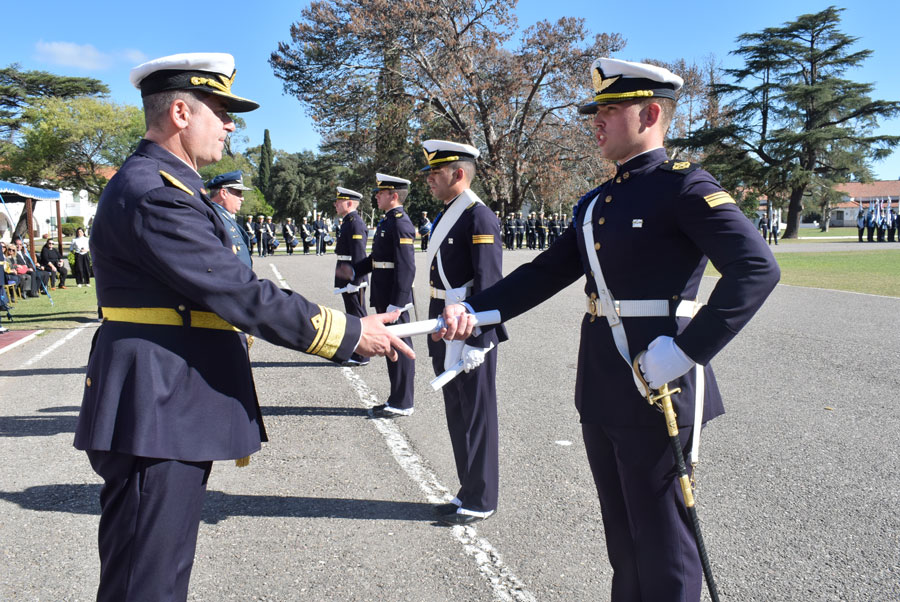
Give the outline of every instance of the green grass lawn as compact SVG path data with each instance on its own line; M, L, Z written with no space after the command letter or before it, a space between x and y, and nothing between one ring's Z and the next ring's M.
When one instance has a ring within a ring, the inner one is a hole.
M818 228L801 228L798 233L800 238L807 239L811 238L816 239L826 239L830 237L852 237L856 238L858 235L858 231L856 227L831 227L827 232L823 232ZM784 242L795 242L791 239ZM825 242L821 240L817 242ZM802 240L797 242L803 242Z
M841 290L896 297L900 297L900 252L894 250L868 251L812 253L783 253L775 255L782 272L780 283L808 287ZM718 272L709 265L705 274L717 276Z
M53 302L45 295L35 298L18 299L11 309L14 322L8 322L3 314L3 325L12 330L56 330L69 329L93 320L97 319L97 301L94 287L77 288L73 278L69 278L72 284L67 283L67 290L60 289L49 291Z

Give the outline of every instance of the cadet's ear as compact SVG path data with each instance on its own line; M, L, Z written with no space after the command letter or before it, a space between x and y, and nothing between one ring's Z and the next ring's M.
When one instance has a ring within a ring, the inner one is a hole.
M657 123L661 116L662 110L659 104L655 102L651 102L646 105L643 110L643 124L647 127L651 127Z

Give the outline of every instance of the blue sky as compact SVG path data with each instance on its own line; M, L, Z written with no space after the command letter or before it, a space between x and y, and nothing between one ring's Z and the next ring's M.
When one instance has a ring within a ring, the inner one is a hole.
M237 59L236 93L260 101L261 109L245 115L250 146L261 143L264 129L269 128L273 146L291 152L316 149L319 139L301 105L294 98L285 96L267 61L279 41L289 41L289 25L298 19L303 2L280 0L157 3L96 1L83 3L33 0L6 4L0 12L5 26L0 51L0 66L19 62L23 68L76 76L95 77L107 83L116 102L139 105L139 92L128 84L128 70L140 61L178 52L211 51L231 52ZM780 25L802 14L816 12L829 6L828 2L762 0L731 5L718 1L696 0L689 2L650 0L604 4L582 0L521 0L517 12L521 28L543 19L554 20L562 16L585 17L589 31L619 33L627 40L627 47L616 57L629 60L652 58L669 61L680 58L701 63L711 54L727 67L740 64L729 53L738 35ZM843 13L842 32L860 38L857 48L869 48L875 52L863 67L849 74L853 80L874 83L874 98L900 100L900 80L897 76L898 43L896 29L900 19L900 4L894 0L857 0ZM895 151L891 157L873 166L877 178L900 179L900 151ZM900 118L880 124L882 133L900 135ZM601 13L600 6L611 6L610 10Z

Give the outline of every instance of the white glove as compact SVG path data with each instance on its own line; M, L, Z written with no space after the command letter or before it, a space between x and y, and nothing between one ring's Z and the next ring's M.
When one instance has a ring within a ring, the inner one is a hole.
M465 345L463 349L462 358L464 365L464 371L467 373L481 365L484 361L487 349Z
M352 294L358 292L360 289L360 287L351 283L346 284L346 289L344 292Z
M641 358L639 364L642 374L651 388L658 389L663 385L668 383L685 374L694 367L695 362L682 351L674 342L673 337L659 336L650 343L645 354Z

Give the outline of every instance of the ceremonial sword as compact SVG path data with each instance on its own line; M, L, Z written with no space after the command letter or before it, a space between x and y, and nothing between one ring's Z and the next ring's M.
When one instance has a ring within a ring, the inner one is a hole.
M676 416L670 395L680 392L681 388L669 389L668 383L662 385L655 395L643 375L639 367L639 361L646 351L642 351L633 361L633 369L636 376L644 385L647 391L646 398L650 404L655 406L663 412L674 457L684 501L691 523L710 597L712 602L719 602L719 597L702 535L691 483L682 452Z
M446 323L441 315L434 319L386 326L388 330L400 339L416 335L435 333L446 327ZM430 384L435 392L464 370L464 363L461 359L453 366L431 381ZM476 326L485 326L501 323L501 315L498 309L471 314ZM493 343L487 352L494 347Z

